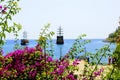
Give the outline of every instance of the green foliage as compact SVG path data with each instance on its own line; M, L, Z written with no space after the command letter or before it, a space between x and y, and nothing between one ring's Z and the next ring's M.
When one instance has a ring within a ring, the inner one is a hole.
M79 36L75 41L73 45L70 49L69 54L68 52L69 56L68 54L69 58L73 59L79 55L80 53L85 52L85 44L89 43L91 41L89 40L83 40L82 38L86 36L87 35L83 34Z
M13 52L12 52L1 58L0 59L1 61L2 59L2 63L0 63L1 67L0 65L0 77L2 80L6 79L9 80L13 79L11 80L20 80L18 79L25 80L53 80L57 79L55 80L63 79L70 80L68 79L73 80L75 80L74 75L75 74L71 74L71 71L73 71L77 70L77 67L75 67L79 64L75 64L79 62L79 60L73 60L71 65L68 58L65 59L60 61L61 60L53 60L52 57L43 53L41 48L38 46L33 47L35 48L30 48L26 47L25 49L19 50L21 49L16 50Z
M109 80L119 80L120 79L119 74L120 76L120 26L115 30L117 31L113 31L115 32L109 34L108 38L106 40L110 42L115 42L116 44L116 48L112 55L112 58L113 68L110 68L109 71L111 71L107 73L106 79Z
M102 49L96 50L96 53L85 52L85 44L89 43L90 41L91 40L87 40L81 39L87 35L84 35L84 34L78 37L75 41L73 45L68 54L64 56L61 60L53 60L51 56L48 55L51 47L48 41L52 41L52 37L54 33L55 32L49 32L48 29L50 25L51 24L46 24L48 25L45 25L40 34L39 40L38 41L38 45L34 48L26 48L22 50L17 49L17 50L9 54L3 58L4 64L2 63L0 63L1 70L0 71L3 72L1 71L5 72L1 74L2 78L0 79L33 79L42 80L46 79L51 80L57 79L56 80L62 79L67 80L76 80L74 76L78 79L84 80L85 79L91 80L96 79L97 76L101 76L101 79L106 79L108 78L103 75L104 68L98 68L98 64L99 65L102 58L107 56L110 52L110 45L106 45L101 48ZM79 69L77 66L80 63L77 63L81 60L75 59L75 58L79 56L80 53L84 53L84 52L86 53L85 56L89 56L90 60L91 60L88 65L87 63L84 67L83 73L78 75L76 75L73 73ZM14 32L17 37L17 31L21 30L20 29L20 25L15 24L13 25L19 27L15 29L14 28ZM114 74L119 72L117 72L113 71L115 72L111 77L111 78L114 77ZM7 71L4 71L3 65L6 69L7 67ZM7 75L8 72L11 75ZM109 75L110 74L106 75L109 76ZM15 65L12 65L13 64ZM80 75L82 76L79 76Z
M6 3L5 0L0 0L1 4L3 2L5 2L5 5L3 5L5 10L3 11L2 9L0 20L0 54L3 54L2 53L2 48L1 48L4 44L4 40L6 37L6 32L9 33L14 33L16 45L15 46L16 51L10 53L4 57L1 55L0 56L0 80L6 80L13 79L20 80L18 79L25 80L30 79L41 80L45 80L43 79L50 80L57 80L61 79L66 80L76 80L74 76L74 71L78 70L78 67L76 67L78 63L79 60L75 60L75 58L79 56L80 53L84 53L86 54L81 56L85 57L87 56L91 60L90 63L85 65L84 68L83 73L79 75L82 75L80 76L75 76L82 80L87 80L85 79L91 80L95 79L98 76L102 76L101 79L113 80L117 80L120 79L119 75L120 75L120 50L120 45L118 42L116 50L114 51L113 56L116 60L113 66L108 73L107 76L105 74L104 78L102 73L104 69L99 69L98 66L101 62L101 60L104 56L105 59L107 55L111 52L109 46L111 45L106 45L100 49L94 54L90 52L86 52L85 48L85 44L89 43L91 41L89 40L83 40L82 38L86 36L85 34L82 35L77 38L74 43L67 55L60 60L53 60L51 56L48 55L53 55L53 51L52 37L54 34L54 32L50 31L49 32L50 25L49 23L42 28L40 34L40 36L38 40L38 46L37 46L34 48L26 48L22 50L17 49L19 48L17 43L18 37L18 32L21 28L21 25L16 23L13 23L13 26L9 26L11 25L7 23L11 21L12 21L12 17L19 12L20 9L17 4L19 0L8 0ZM119 27L115 32L111 33L107 39L108 40L111 42L114 42L119 41L120 29ZM73 60L73 62L71 64L69 60ZM43 53L42 51L43 49Z
M89 56L90 61L89 64L85 64L83 72L83 74L79 74L83 76L79 78L81 79L86 78L88 80L95 80L93 79L98 80L96 78L97 76L101 76L101 79L104 80L105 74L104 77L102 77L103 75L104 68L101 68L101 69L97 66L102 65L101 59L102 61L103 58L107 58L105 57L109 55L107 54L110 54L110 45L104 45L106 46L101 47L103 48L97 49L95 53L87 52L86 55ZM99 74L95 74L98 72L99 72Z
M115 30L117 31L113 31L115 32L109 34L108 39L107 37L105 41L112 42L119 42L120 40L120 27L119 27Z
M20 0L12 0L4 1L6 0L1 0L0 3L5 2L3 3L5 4L0 6L4 8L5 9L1 10L0 15L1 15L0 20L0 46L1 48L4 44L4 40L6 37L6 33L10 33L14 31L15 28L19 28L18 29L20 28L15 26L9 26L11 25L7 22L11 22L12 24L12 17L20 11L20 8L18 6L18 1Z
M0 3L4 1L5 0L0 0Z
M111 68L110 68L108 73L106 73L107 75L105 77L106 80L119 80L120 78L119 74L120 76L120 69L115 67Z
M14 40L15 44L14 49L20 49L20 46L18 42L18 35L19 37L18 33L22 28L22 26L20 24L14 23L13 27L11 28L13 28L13 32L15 37L15 42Z
M115 33L111 33L110 35L109 33L109 38L113 38L117 36L116 35Z
M46 24L41 30L40 35L38 41L38 43L44 51L44 52L49 54L52 55L53 55L53 50L54 52L53 48L52 37L55 33L53 31L49 31L50 25L50 23ZM50 49L47 49L48 48Z
M117 43L117 46L114 52L113 53L113 58L115 59L114 66L115 67L119 67L120 69L120 43Z

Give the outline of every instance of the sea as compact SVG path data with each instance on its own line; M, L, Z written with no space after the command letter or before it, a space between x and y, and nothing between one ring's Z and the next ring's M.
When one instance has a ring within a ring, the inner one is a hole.
M70 49L74 43L75 41L75 39L64 39L64 44L62 45L57 45L56 43L56 39L53 39L53 45L54 53L53 51L54 55L54 58L58 59L61 57L59 56L64 56L66 54L70 51ZM85 46L86 52L92 52L94 55L96 52L96 50L102 48L104 45L109 44L111 44L107 42L103 42L104 39L88 39L92 41L91 42L86 44ZM5 43L4 47L3 45L3 49L4 55L3 53L4 56L8 54L13 51L14 51L14 47L15 43L14 40L6 40ZM29 39L29 44L28 44L25 46L32 47L33 47L37 45L37 40L31 39L30 41ZM116 46L114 43L110 45L111 50L111 54L113 50L114 51L116 47ZM104 57L101 61L104 63L107 63L108 61L108 57L107 57L105 59ZM20 44L20 40L18 40L18 44ZM81 54L81 55L85 53L84 52L82 53Z

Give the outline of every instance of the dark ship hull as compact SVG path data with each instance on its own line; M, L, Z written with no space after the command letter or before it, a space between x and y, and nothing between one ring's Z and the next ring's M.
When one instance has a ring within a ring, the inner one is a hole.
M26 39L21 39L21 45L25 45L29 43L30 42Z
M57 36L57 39L56 44L64 44L63 36Z

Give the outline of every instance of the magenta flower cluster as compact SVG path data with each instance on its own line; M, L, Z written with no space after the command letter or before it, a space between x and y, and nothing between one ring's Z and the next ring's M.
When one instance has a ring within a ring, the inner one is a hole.
M5 14L7 9L8 8L1 5L0 6L0 12L1 14Z
M77 60L73 61L73 65L75 66L79 64L80 60L79 59L75 59Z
M57 63L56 68L52 73L54 76L54 74L61 75L64 73L65 69L69 66L69 62L67 61L68 60L64 61Z
M94 76L96 77L101 75L101 73L105 70L102 68L99 70L94 72Z
M37 80L38 78L43 80L45 77L46 74L48 77L48 79L53 80L60 80L58 79L67 80L77 80L74 78L74 74L71 74L71 71L74 71L70 68L71 66L73 70L74 68L79 62L79 60L77 60L73 61L73 65L72 63L71 65L68 58L64 58L61 60L55 60L50 56L48 54L44 54L42 51L41 47L38 44L35 48L31 48L27 47L23 49L19 49L14 51L15 52L11 52L2 58L1 57L0 62L2 62L2 67L0 67L0 79L16 79L14 80L20 79L24 79Z
M39 49L35 48L30 48L26 47L25 49L21 50L19 50L19 49L15 51L8 54L9 55L4 56L4 60L1 62L3 62L2 64L3 66L0 70L0 77L3 78L9 78L7 79L11 78L9 79L15 78L19 78L25 74L30 75L26 78L28 79L31 78L29 79L33 78L31 79L35 78L37 72L37 68L39 65L39 68L41 64L40 62L41 58L40 60L40 54L42 57L42 50L40 47Z

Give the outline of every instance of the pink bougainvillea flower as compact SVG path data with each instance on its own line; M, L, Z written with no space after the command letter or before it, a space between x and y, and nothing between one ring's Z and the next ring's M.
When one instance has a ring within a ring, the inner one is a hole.
M57 74L60 75L64 73L64 68L62 67L57 70Z
M31 71L29 73L29 78L31 79L35 79L35 77L37 73L37 71L35 70Z
M69 62L70 61L66 60L59 63L61 64L57 67L60 67L62 64L64 67L65 68L69 66Z
M48 62L52 62L52 60L53 62L52 57L49 56L47 60Z
M2 5L0 5L0 9L2 9Z
M10 53L3 57L6 58L12 57L13 53L12 51L11 53Z
M94 76L96 77L101 75L101 73L105 70L102 68L99 70L94 72Z
M3 7L5 8L2 10L6 11L7 9L7 7Z
M36 50L37 50L41 52L43 52L43 51L39 44L38 44L35 46Z
M104 70L104 68L102 68L101 67L100 72L103 72Z
M79 64L80 60L79 59L75 59L77 60L73 61L73 65L75 66Z
M77 80L75 79L73 74L69 74L67 77L67 79L72 80Z
M35 51L35 49L34 48L30 48L26 47L25 50L26 50L28 54L36 52Z

